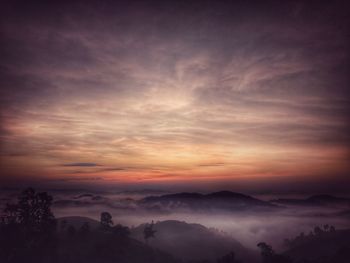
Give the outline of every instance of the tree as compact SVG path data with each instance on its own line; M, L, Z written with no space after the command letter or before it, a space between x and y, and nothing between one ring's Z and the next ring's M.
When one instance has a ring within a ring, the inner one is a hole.
M144 229L144 238L146 243L147 243L149 238L154 237L155 237L155 234L157 231L153 229L154 225L153 219L151 223L152 224L147 224Z
M266 242L261 242L256 245L260 248L261 252L262 260L263 263L270 263L275 253L274 252L271 246L265 243Z
M63 232L66 228L68 224L69 223L65 220L62 220L60 224L60 230Z
M292 263L292 260L288 257L281 255L275 253L271 246L263 242L262 242L257 245L261 250L262 262L265 263Z
M329 229L330 233L335 233L336 231L334 226L330 226L330 231Z
M319 236L323 234L323 230L318 226L317 225L314 229L314 232L316 236Z
M2 258L7 258L9 262L43 262L49 258L54 257L56 220L51 211L51 207L53 198L45 192L38 193L32 188L27 188L19 196L17 204L7 204L3 211L0 229L0 253Z
M100 218L100 224L102 229L107 230L111 228L113 224L112 217L110 213L106 212L102 212Z
M3 217L5 218L5 223L15 223L20 225L24 227L27 231L40 232L46 233L53 230L56 225L56 221L51 211L51 207L53 198L45 192L40 193L36 193L33 188L28 188L23 191L19 197L17 204L7 204L5 208Z
M283 241L283 245L287 248L291 248L293 243L292 240L291 240L287 238L286 237Z
M113 228L113 234L117 237L122 239L126 238L130 235L130 231L129 227L123 226L119 224L114 227Z
M309 239L314 237L314 234L311 230L308 235L308 237Z
M240 263L240 261L236 260L235 254L234 252L230 252L230 253L217 260L217 263Z
M69 225L67 229L67 231L68 235L72 237L73 236L75 236L76 232L76 230L74 226L70 225Z
M81 227L80 227L78 231L79 235L80 235L84 237L88 235L90 231L90 226L88 222L84 222Z

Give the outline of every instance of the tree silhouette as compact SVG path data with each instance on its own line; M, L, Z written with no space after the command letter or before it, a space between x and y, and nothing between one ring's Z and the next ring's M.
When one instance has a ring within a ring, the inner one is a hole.
M62 220L59 226L59 231L55 231L55 219L51 211L52 197L46 194L37 193L32 189L26 189L20 196L17 203L7 205L1 214L0 221L0 263L57 263L120 262L140 263L149 262L157 263L161 262L176 263L181 262L166 253L156 250L129 237L130 232L129 228L118 224L113 228L112 216L107 212L101 213L101 226L109 229L106 232L90 227L88 223L84 223L77 229L66 220ZM147 232L147 238L154 236L153 221ZM72 223L77 223L73 219Z
M107 230L111 228L113 224L112 217L110 213L106 212L102 212L100 218L100 224L102 229Z
M17 204L7 204L3 211L0 232L0 248L1 257L6 259L6 262L21 262L25 261L34 262L41 262L46 260L50 257L54 257L56 221L51 211L52 197L46 193L38 193L32 188L27 188L19 196Z
M129 227L123 226L119 224L114 227L113 228L113 234L117 237L123 239L127 238L127 236L128 238L130 234L130 230Z
M271 246L265 243L265 242L261 242L256 245L261 249L262 262L265 263L292 263L292 260L288 257L281 255L275 253Z
M68 224L66 220L62 220L60 224L60 230L63 232L66 228Z
M273 251L272 247L264 242L261 242L256 245L260 248L261 252L262 260L263 263L270 263L274 255L274 251Z
M1 223L5 225L15 224L18 223L17 217L18 211L18 205L16 204L6 204L5 209L4 207L3 213L1 216Z
M71 237L75 236L76 232L76 230L74 226L70 225L69 225L67 229L67 232L70 237Z
M4 210L5 223L16 223L21 225L27 230L39 232L45 232L55 229L56 221L52 213L50 208L52 204L52 197L45 192L40 193L36 193L33 188L29 188L24 190L19 197L17 204L7 204Z
M293 238L286 238L284 241L284 246L289 249L292 249L296 247L301 246L308 243L313 241L318 240L321 238L325 238L333 235L337 232L334 226L326 224L322 228L318 226L314 226L314 231L315 232L311 231L306 235L302 232L297 236Z
M157 231L153 229L154 225L153 219L151 223L152 224L147 224L144 229L144 238L146 243L148 243L148 239L152 237L155 237L155 234Z
M235 256L235 253L234 252L230 252L230 253L217 260L217 263L239 263L241 262L237 260Z
M314 229L314 232L316 236L319 236L323 234L323 230L318 226L317 225Z
M84 222L80 228L79 228L78 232L80 236L85 237L89 234L90 230L90 226L88 222Z

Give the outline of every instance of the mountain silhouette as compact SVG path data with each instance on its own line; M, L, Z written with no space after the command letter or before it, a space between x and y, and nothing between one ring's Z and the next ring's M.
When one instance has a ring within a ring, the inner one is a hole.
M251 208L260 209L266 209L278 207L268 202L263 201L253 197L239 193L228 191L221 191L208 194L192 193L181 193L171 194L159 196L150 196L143 199L138 202L142 206L153 209L181 209L204 210L206 211L216 209L230 211L236 211L243 210Z
M284 198L271 200L270 202L273 203L285 205L307 206L346 206L350 207L350 200L349 198L345 198L337 197L331 195L327 195L323 194L325 195L314 195L304 199L292 199Z

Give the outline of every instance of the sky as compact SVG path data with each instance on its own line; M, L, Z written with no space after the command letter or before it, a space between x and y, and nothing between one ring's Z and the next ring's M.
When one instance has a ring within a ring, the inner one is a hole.
M193 190L208 190L221 189L262 192L277 191L350 191L350 151L349 30L349 4L345 1L85 1L52 1L44 3L37 1L1 1L0 66L0 184L4 186L41 185L71 187L159 188Z

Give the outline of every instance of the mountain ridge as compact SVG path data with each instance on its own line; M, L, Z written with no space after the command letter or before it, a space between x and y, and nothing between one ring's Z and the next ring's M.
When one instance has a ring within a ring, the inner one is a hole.
M275 203L285 205L309 206L341 206L339 205L345 206L349 206L350 208L350 198L338 197L332 195L326 194L320 194L318 195L313 195L306 198L301 199L303 198L298 199L294 198L282 198L274 199L270 200L270 203Z
M149 196L142 199L139 202L140 205L146 207L154 209L177 209L175 208L183 209L187 208L197 210L212 210L214 209L235 211L248 209L249 208L262 208L260 209L275 208L279 206L270 203L250 196L235 192L229 191L220 191L207 194L204 194L192 192L184 192L172 194L163 195L159 196Z

